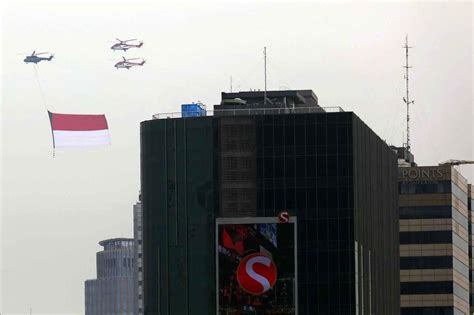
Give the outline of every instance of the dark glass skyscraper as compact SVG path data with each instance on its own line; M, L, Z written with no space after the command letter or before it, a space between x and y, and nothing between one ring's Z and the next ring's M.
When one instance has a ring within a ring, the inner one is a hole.
M366 314L399 314L399 271L397 191L397 156L387 145L352 112L326 112L317 105L317 98L312 91L269 91L264 102L262 92L223 93L221 105L215 106L214 116L144 121L141 126L141 168L144 235L144 284L145 314L216 314L215 218L236 217L275 217L283 209L298 218L297 241L298 296L299 314L329 314L333 315Z

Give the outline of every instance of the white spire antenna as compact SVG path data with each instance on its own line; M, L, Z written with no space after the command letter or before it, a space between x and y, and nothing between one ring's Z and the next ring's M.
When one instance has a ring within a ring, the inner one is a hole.
M407 98L403 97L403 100L407 107L407 136L406 147L409 152L411 148L410 139L410 111L409 113L410 104L414 104L414 100L410 100L409 95L409 68L413 68L409 65L408 61L409 59L409 55L408 53L410 48L413 48L409 46L408 45L408 35L406 35L404 48L406 53L406 63L404 67L406 71L405 73L406 89L406 97Z

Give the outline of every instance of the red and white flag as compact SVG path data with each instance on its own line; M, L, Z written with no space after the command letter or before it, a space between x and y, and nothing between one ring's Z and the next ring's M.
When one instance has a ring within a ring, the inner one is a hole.
M53 137L53 147L57 148L88 147L93 147L110 145L111 141L106 118L105 115L70 114L65 114L53 113L48 111L52 129Z

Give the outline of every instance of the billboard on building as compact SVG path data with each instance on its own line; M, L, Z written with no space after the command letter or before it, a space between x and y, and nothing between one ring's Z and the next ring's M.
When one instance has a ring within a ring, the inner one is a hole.
M217 218L216 223L216 285L217 289L216 306L218 315L292 315L297 314L297 265L296 218L291 218L286 222L270 217L245 218Z

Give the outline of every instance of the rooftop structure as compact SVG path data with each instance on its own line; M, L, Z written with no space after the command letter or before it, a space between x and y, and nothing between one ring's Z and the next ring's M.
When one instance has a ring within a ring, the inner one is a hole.
M396 152L398 160L398 166L401 167L405 167L416 166L416 164L414 160L414 155L409 151L407 147L402 147L390 146L391 149L395 152Z
M234 92L230 93L222 92L221 95L222 100L220 105L215 105L214 110L225 109L245 109L258 107L259 108L286 108L309 107L315 107L320 108L318 104L318 99L315 93L311 90L282 90L278 91L266 91L266 103L264 100L264 91L250 91Z
M222 92L220 104L214 106L214 110L201 111L196 115L191 115L187 112L181 111L182 112L160 113L153 115L154 119L184 118L208 116L231 116L254 115L292 114L300 114L324 112L343 112L342 108L337 106L320 107L318 103L318 99L315 93L311 90L284 90L280 91L267 91L267 102L264 102L264 91L251 91L230 93Z

